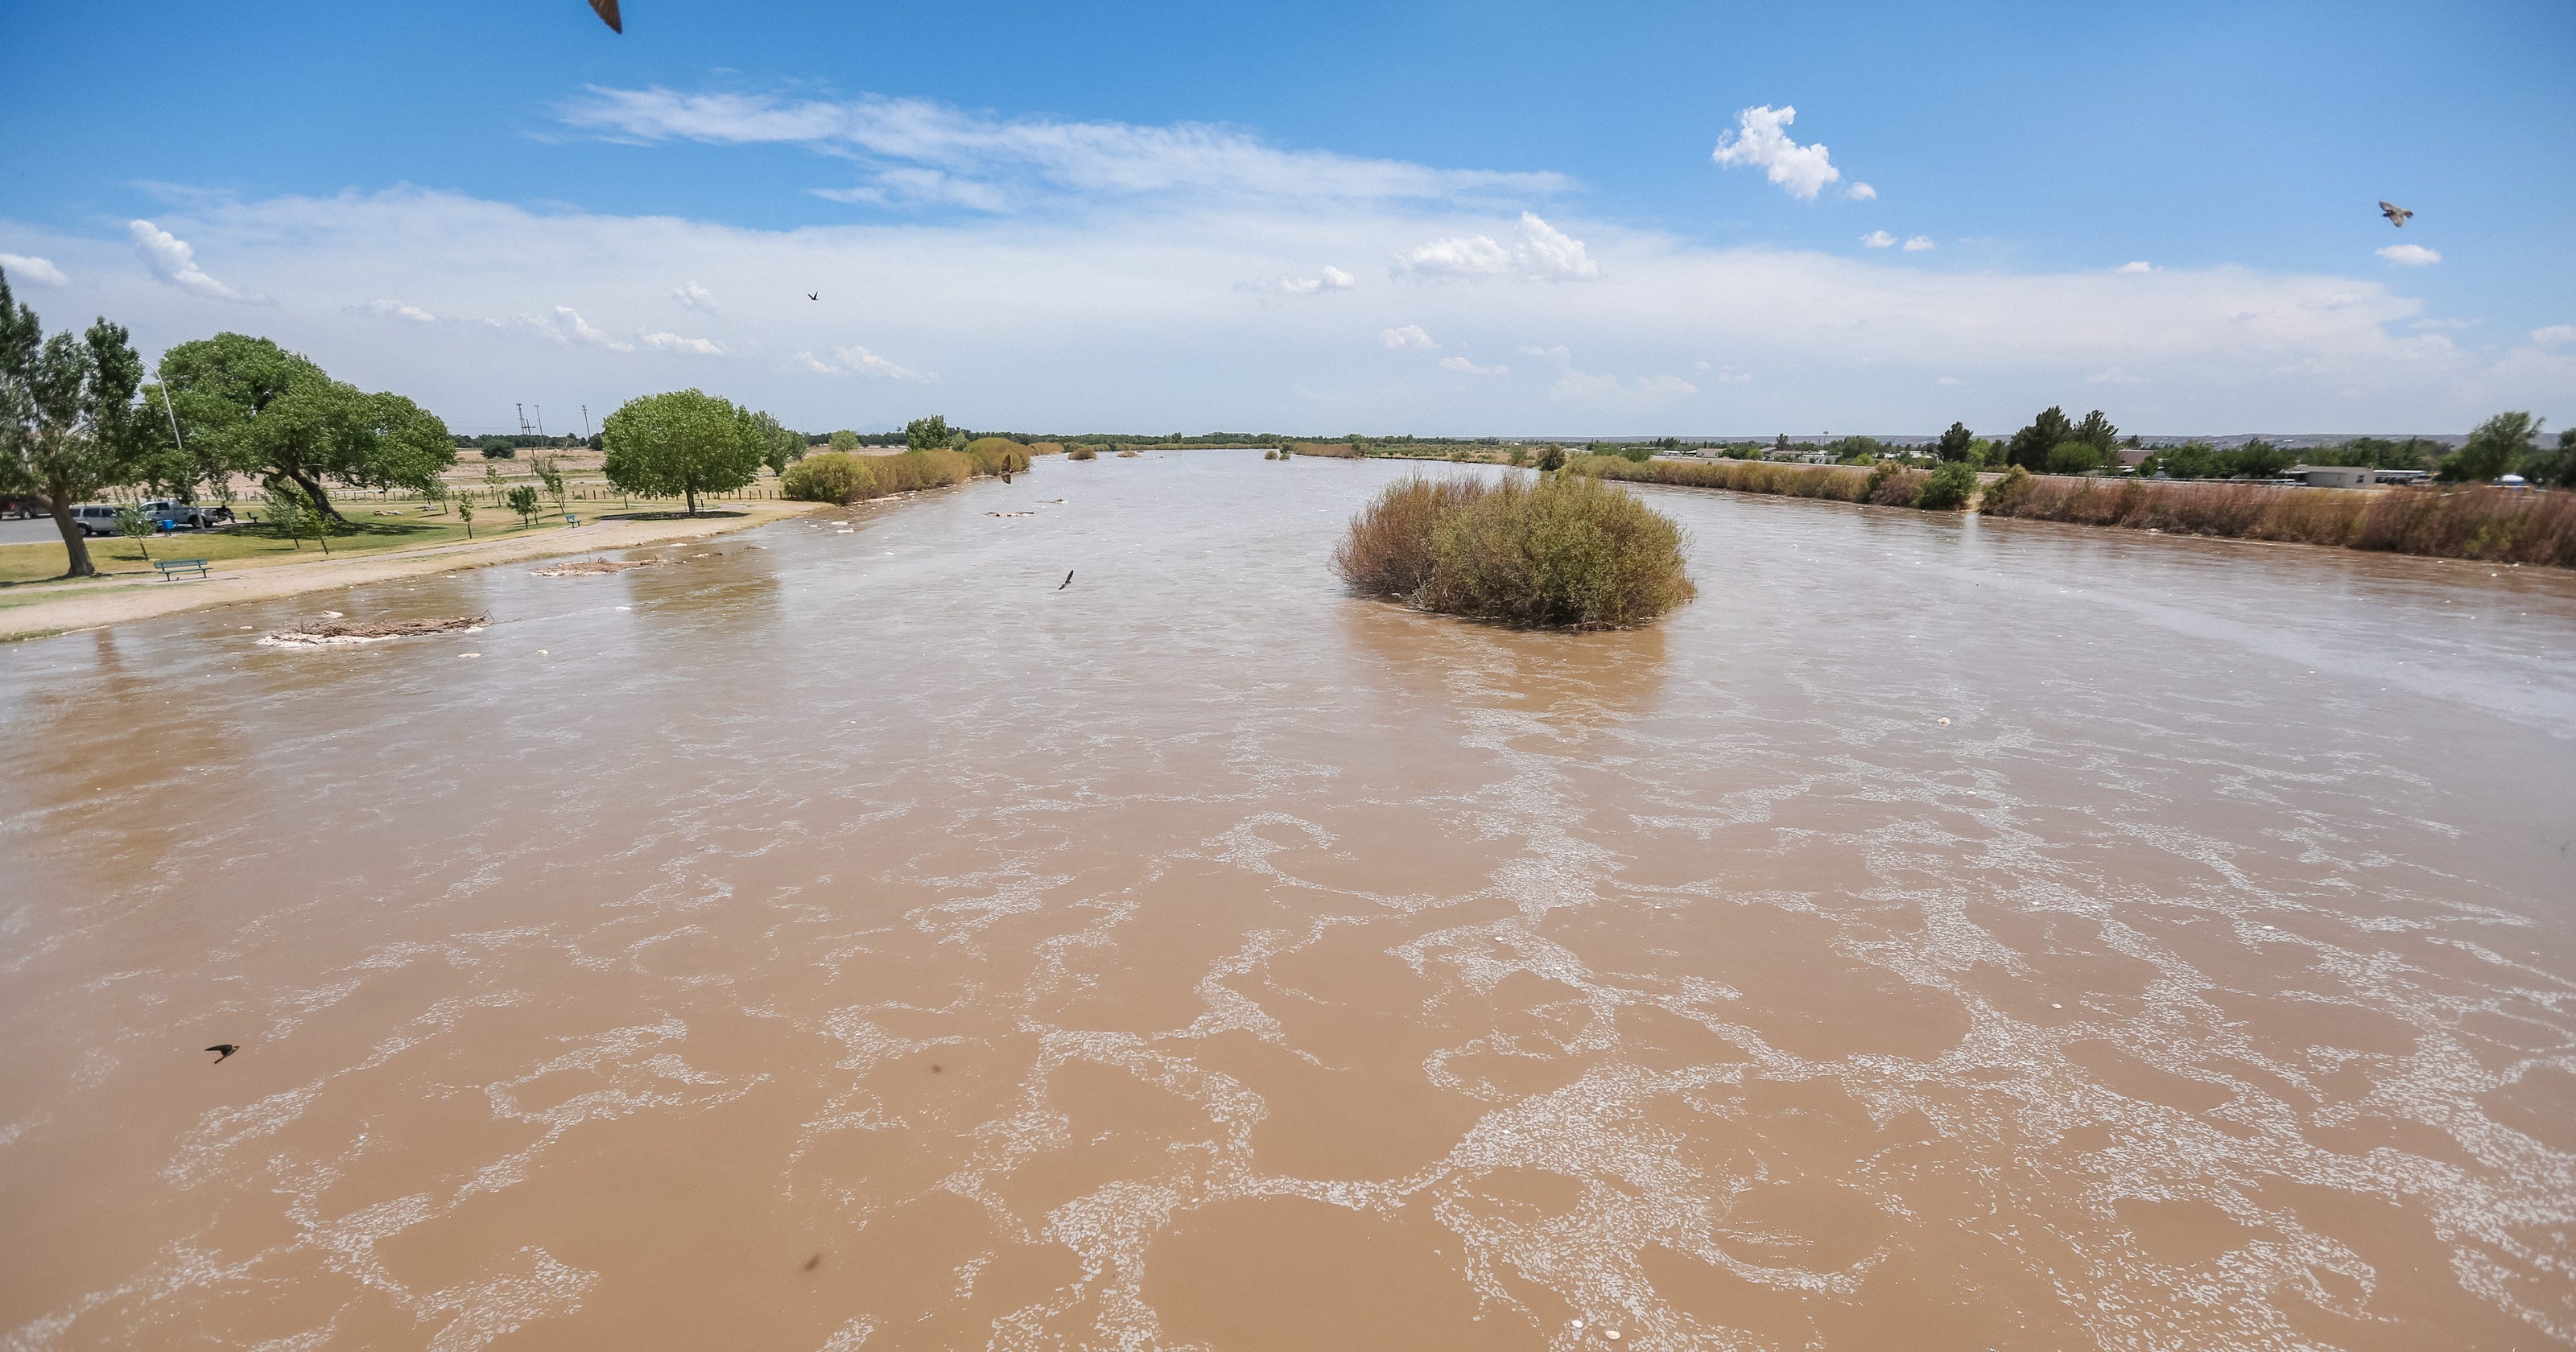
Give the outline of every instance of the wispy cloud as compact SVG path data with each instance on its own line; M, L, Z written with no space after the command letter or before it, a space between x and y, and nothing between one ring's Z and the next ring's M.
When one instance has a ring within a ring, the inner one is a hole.
M684 308L702 313L713 314L717 312L718 306L712 292L693 279L682 287L674 288L671 294L674 301Z
M1878 193L1871 184L1855 180L1845 191L1845 195L1848 199L1856 201L1867 201L1877 199Z
M69 285L69 277L47 258L12 253L0 252L0 270L4 270L13 280L58 287Z
M2129 374L2116 366L2085 377L2085 383L2099 385L2125 385L2145 383L2145 378Z
M1395 350L1435 350L1439 346L1423 328L1417 325L1408 324L1401 326L1388 328L1381 333L1380 340L1385 347Z
M2576 345L2576 325L2560 324L2533 329L2530 334L2532 341L2543 346Z
M689 356L723 356L729 354L729 350L721 344L706 338L685 336L665 331L638 333L643 345L654 350Z
M419 307L388 299L376 299L363 304L344 307L346 313L401 320L414 323L438 323L437 316Z
M559 344L582 344L619 352L635 352L635 345L617 339L588 322L581 314L569 306L556 305L551 312L541 315L521 315L516 321L519 327Z
M129 222L129 234L136 251L156 278L167 284L201 297L240 303L267 304L267 297L241 291L212 277L195 264L192 246L147 221L138 219Z
M1400 254L1393 267L1397 274L1432 280L1499 278L1523 281L1565 281L1598 279L1602 272L1582 241L1571 238L1532 213L1523 212L1517 237L1507 246L1486 235L1436 239Z
M843 201L949 202L991 212L1012 209L1038 193L1061 192L1096 195L1223 194L1346 200L1445 200L1480 197L1525 198L1562 192L1570 182L1559 174L1440 169L1399 161L1279 148L1236 128L1196 122L1157 126L1035 118L997 118L924 100L871 95L844 101L790 101L759 95L593 87L560 109L568 124L636 142L684 140L718 144L796 144L859 161L869 173L867 184L825 192Z
M2375 250L2377 256L2389 262L2405 267L2419 267L2435 265L2442 261L2442 254L2433 248L2412 244L2397 244Z
M1322 268L1320 276L1312 278L1284 276L1256 281L1235 283L1235 290L1284 295L1306 295L1354 289L1359 283L1353 274L1327 264Z
M2149 262L2142 260L2137 260L2122 264L2112 270L2116 274L2131 275L2151 273L2154 269Z
M1439 360L1436 365L1441 369L1476 376L1496 376L1509 373L1505 365L1481 366L1462 356L1451 356Z
M864 346L850 345L831 348L828 360L809 352L796 352L794 362L800 368L817 374L915 382L936 379L934 375L906 367L877 354Z
M1931 250L1936 247L1934 242L1929 236L1916 235L1906 239L1902 247L1904 252L1915 252Z
M1878 229L1860 237L1860 241L1866 248L1889 248L1899 243L1898 237L1883 229Z
M1843 174L1831 163L1828 148L1820 143L1799 146L1787 133L1797 114L1792 106L1765 106L1747 108L1738 113L1738 131L1722 134L1711 158L1721 167L1760 167L1770 181L1798 199L1813 200L1824 187L1840 180ZM1856 183L1850 195L1866 200L1877 196L1875 190Z
M1622 378L1617 374L1587 373L1577 367L1570 349L1562 343L1546 347L1523 347L1523 353L1558 365L1561 377L1550 387L1550 397L1559 401L1631 402L1643 399L1659 400L1698 393L1698 386L1677 376L1657 374Z

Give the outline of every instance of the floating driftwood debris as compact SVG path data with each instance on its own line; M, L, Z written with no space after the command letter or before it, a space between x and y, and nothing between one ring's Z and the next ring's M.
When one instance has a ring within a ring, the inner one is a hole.
M586 559L533 571L533 575L543 577L566 577L608 574L671 563L672 559L663 555L637 560Z
M989 511L984 514L990 517L1019 517L1034 516L1035 512L1025 511L1013 511L1009 512L997 511Z
M485 626L487 615L414 619L386 622L345 623L335 619L308 623L296 629L273 632L256 641L261 646L308 647L368 643L410 636L478 632Z

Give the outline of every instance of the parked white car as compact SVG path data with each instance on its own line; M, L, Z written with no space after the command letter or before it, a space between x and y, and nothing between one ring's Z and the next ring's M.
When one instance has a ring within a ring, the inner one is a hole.
M74 525L87 536L105 536L115 534L119 507L106 504L83 504L70 509Z

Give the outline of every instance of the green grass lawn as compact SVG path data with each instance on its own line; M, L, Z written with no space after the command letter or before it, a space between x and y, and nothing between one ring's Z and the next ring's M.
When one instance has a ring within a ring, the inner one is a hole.
M226 566L249 567L322 557L322 549L309 534L300 543L269 534L263 527L246 526L225 530L152 537L143 543L154 560L204 558L220 573ZM414 508L396 511L359 505L346 508L352 526L330 536L329 546L334 557L434 545L466 539L466 527L452 514L424 517ZM59 540L42 543L0 546L0 588L60 578L66 565L66 552ZM157 577L136 541L114 536L89 539L90 557L104 575L133 577ZM529 528L514 514L479 506L473 525L474 539L494 539L563 528L562 517L549 511ZM575 511L587 521L600 514L576 503ZM596 504L619 511L614 503Z

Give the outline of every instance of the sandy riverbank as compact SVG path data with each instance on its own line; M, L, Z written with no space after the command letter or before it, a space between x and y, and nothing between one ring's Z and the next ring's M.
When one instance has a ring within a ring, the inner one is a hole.
M187 581L146 580L49 583L13 591L0 614L0 641L34 638L240 602L264 600L415 575L701 538L733 532L818 509L823 504L777 501L729 502L718 514L652 519L613 517L575 528L496 540L455 542L418 549L269 565Z

